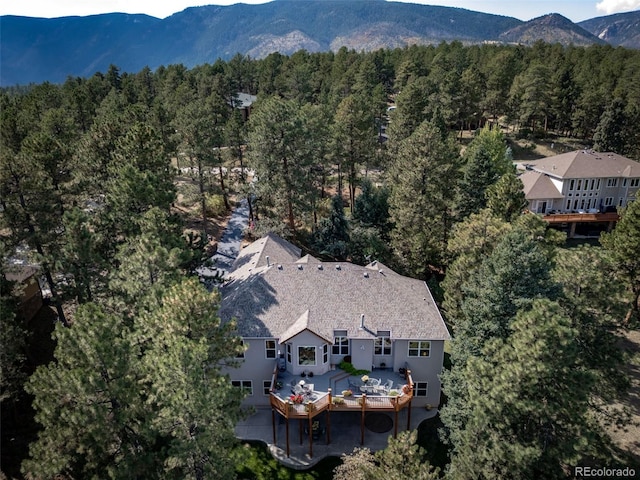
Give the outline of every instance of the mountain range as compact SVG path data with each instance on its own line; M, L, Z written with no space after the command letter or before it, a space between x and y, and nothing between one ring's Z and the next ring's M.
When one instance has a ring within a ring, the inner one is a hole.
M459 40L466 44L491 43L531 44L536 41L580 46L604 44L640 49L640 11L606 16L575 23L558 14L550 14L525 22L515 18L477 12L459 8L370 0L278 0L266 4L192 7L164 19L149 16L116 13L79 17L64 17L49 19L14 16L0 16L0 86L44 82L62 82L69 76L90 76L97 71L105 72L112 63L123 71L136 72L146 66L154 69L162 65L181 63L188 67L222 58L226 60L238 53L261 59L274 51L287 55L301 49L311 52L337 50L344 46L358 51L400 47L415 44L437 44L443 41Z

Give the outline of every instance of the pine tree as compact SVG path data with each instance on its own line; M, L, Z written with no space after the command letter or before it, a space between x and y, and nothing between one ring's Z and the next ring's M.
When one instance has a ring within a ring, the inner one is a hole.
M528 233L517 227L507 232L479 268L470 272L468 281L462 284L461 289L463 295L460 307L461 315L455 318L455 335L451 352L452 369L443 374L443 390L449 401L440 412L445 428L443 432L445 439L450 442L455 450L462 440L461 435L470 414L468 402L470 390L466 367L470 359L481 356L486 343L493 339L506 339L509 335L512 321L518 311L529 306L535 298L556 298L558 294L557 286L552 282L550 276L551 264L549 254L540 241L530 238Z
M603 112L593 137L594 143L594 149L600 152L614 152L621 155L627 155L628 138L631 132L635 127L631 126L628 118L625 112L625 103L623 99L615 97Z
M463 315L461 309L465 295L462 288L469 279L480 267L483 261L492 253L494 249L511 227L508 223L493 216L485 209L479 213L472 214L463 221L454 225L448 242L447 249L448 266L445 278L442 283L444 294L443 308L446 314L446 318L455 331L457 320Z
M390 436L386 448L373 454L366 448L357 448L350 454L342 456L342 464L334 470L333 480L346 480L350 479L365 480L375 480L411 478L418 480L435 480L440 478L439 469L433 467L425 460L426 452L416 443L417 437L417 430L409 432L401 432L396 439Z
M252 114L248 137L249 161L257 176L256 190L260 204L265 208L275 208L273 216L277 219L286 218L290 231L295 233L297 213L308 191L306 182L309 174L309 164L313 158L308 150L307 137L310 133L306 128L305 119L297 103L271 97L263 100Z
M629 310L625 320L640 323L640 201L634 200L621 213L621 219L611 233L602 234L601 241L604 248L610 252L613 260L626 284L631 296Z
M233 428L240 416L241 394L220 371L222 360L230 360L232 364L240 343L232 334L233 324L222 325L216 313L217 298L208 293L195 279L181 281L168 289L154 307L140 312L130 322L119 312L107 313L92 302L79 307L73 327L56 329L56 361L36 369L26 388L35 398L36 420L43 426L36 441L30 446L30 458L22 464L24 476L49 477L63 475L75 478L232 478L233 467L227 459L234 444Z
M511 325L512 334L507 338L496 338L486 343L482 355L471 358L465 368L469 394L468 401L469 415L461 431L450 466L449 477L453 479L566 478L566 470L587 455L597 455L599 447L604 443L600 427L595 424L589 414L589 399L594 386L593 377L585 370L575 366L578 359L577 333L557 303L543 299L534 301L529 308L519 310Z
M330 216L324 219L320 222L317 230L314 235L314 246L321 254L329 256L337 260L345 260L348 254L349 234L349 226L344 213L344 204L340 196L335 195L332 200Z
M425 122L408 138L401 144L396 158L389 172L389 181L391 192L389 200L391 220L394 224L394 229L391 233L391 245L406 270L419 277L425 278L434 269L440 269L444 263L444 257L449 233L453 220L452 204L455 197L455 190L452 186L457 178L459 157L454 139L445 135L434 123Z
M463 155L462 177L460 183L460 196L458 200L459 215L463 218L472 213L477 213L487 205L487 200L486 191L497 182L501 176L514 170L507 156L507 151L505 139L499 129L491 129L486 125L469 145Z
M583 245L577 248L559 250L552 274L554 281L562 286L562 306L565 313L572 321L572 327L576 330L579 353L579 365L592 373L597 386L594 390L591 403L595 416L603 416L607 422L615 421L621 424L626 420L612 405L625 393L629 383L624 366L628 362L624 349L620 348L624 319L627 308L626 298L628 292L617 267L608 251L602 248Z
M493 215L505 221L509 222L520 216L528 204L523 190L524 188L520 179L513 173L505 173L499 178L497 182L487 188L485 193L487 206Z

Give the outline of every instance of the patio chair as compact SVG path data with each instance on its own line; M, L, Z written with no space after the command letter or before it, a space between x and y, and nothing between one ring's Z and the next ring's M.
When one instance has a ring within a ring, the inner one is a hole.
M303 386L299 384L295 384L292 389L292 393L296 395L304 395L308 392L307 391Z
M384 384L377 387L376 392L384 394L388 394L392 387L394 382L390 379L388 379Z

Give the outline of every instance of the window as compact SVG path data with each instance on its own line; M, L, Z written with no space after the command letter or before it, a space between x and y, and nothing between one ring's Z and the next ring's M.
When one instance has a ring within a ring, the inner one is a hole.
M408 341L408 357L430 357L430 341Z
M426 397L428 392L428 382L415 382L414 384L414 388L413 395L417 397Z
M332 354L337 355L349 355L349 341L347 337L347 330L335 330L334 333L334 340L332 348Z
M374 355L391 355L391 346L390 331L378 331L375 338L374 347Z
M623 206L623 197L620 197L618 202L618 206Z
M633 178L635 179L630 179L629 187L636 187L640 186L640 178Z
M276 357L276 341L274 340L266 340L265 343L265 350L266 358L269 359L275 359Z
M616 178L609 178L607 181L607 187L616 187L618 183L618 179Z
M597 179L596 185L596 189L599 190L601 186L601 179Z
M566 205L566 210L570 210L571 206L571 200L567 200Z
M570 179L569 190L572 191L574 190L575 183L575 180L572 179L571 181Z
M268 396L269 394L270 396L271 380L264 380L263 383L263 394Z
M309 366L316 365L316 346L298 346L298 365L307 365Z
M591 179L590 184L590 185L589 189L592 190L594 189L595 183L595 179Z
M323 344L322 348L323 354L323 362L324 364L328 363L329 356L328 353L328 344Z
M613 205L613 197L606 197L605 200L604 204L605 206L609 206Z
M577 186L576 190L581 190L582 185L582 181L581 179L577 181Z
M623 179L622 183L622 187L626 187L627 185L627 179L625 179L627 178Z
M290 365L292 363L292 359L291 344L289 343L286 344L287 361Z
M243 393L245 393L250 396L252 396L253 392L252 381L248 380L232 380L232 385L241 389Z
M245 344L243 340L240 341L241 350L236 356L236 358L245 358L245 350L246 352Z

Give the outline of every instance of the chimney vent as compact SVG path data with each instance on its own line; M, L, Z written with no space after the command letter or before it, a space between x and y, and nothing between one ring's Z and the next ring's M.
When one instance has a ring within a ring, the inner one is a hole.
M364 323L365 315L363 314L361 314L360 323L360 329L364 329Z
M368 272L364 272L363 276L366 278L370 277L369 276Z
M298 270L302 270L303 268L303 266L299 264L298 267L297 265Z
M320 263L318 266L318 270L323 270L323 267Z
M340 265L336 265L336 270L341 270L341 266Z
M267 256L266 257L267 266L270 266L270 258L271 257Z

